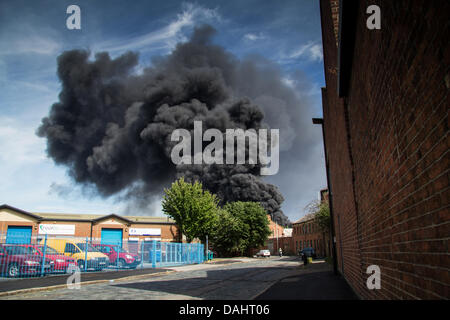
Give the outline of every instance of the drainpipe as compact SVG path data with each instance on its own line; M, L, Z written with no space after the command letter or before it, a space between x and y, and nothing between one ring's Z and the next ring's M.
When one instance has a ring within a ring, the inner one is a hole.
M333 205L332 198L333 200L333 195L330 182L328 161L326 143L324 125L323 118L313 118L312 120L313 124L320 124L322 129L323 142L324 148L324 152L326 168L326 174L328 191L329 203L330 214L331 226L332 248L333 254L332 252L333 258L333 270L335 275L338 275L337 262L337 252L336 248L335 229L334 222Z

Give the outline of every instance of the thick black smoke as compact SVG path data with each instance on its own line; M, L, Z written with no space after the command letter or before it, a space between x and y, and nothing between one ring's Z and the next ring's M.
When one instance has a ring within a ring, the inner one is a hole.
M110 196L126 189L131 200L150 201L176 178L183 176L189 181L200 180L209 191L217 194L222 201L259 201L279 224L290 223L280 208L284 200L276 186L264 182L259 175L260 167L256 165L174 165L170 158L171 149L176 143L169 140L174 129L184 128L193 132L193 121L202 121L203 129L216 128L224 132L228 128L256 129L269 127L263 121L265 112L242 93L252 91L252 83L246 83L242 74L251 73L254 67L248 62L240 61L221 47L209 42L214 30L210 25L195 29L190 41L178 45L171 54L153 61L152 67L137 75L133 72L138 63L138 54L129 52L113 60L107 53L97 53L93 62L89 60L89 52L78 50L67 51L58 56L58 75L62 84L59 101L52 106L49 116L44 118L37 132L39 136L47 138L47 153L56 163L66 165L70 174L77 183L94 186L102 196ZM268 96L263 103L271 102Z

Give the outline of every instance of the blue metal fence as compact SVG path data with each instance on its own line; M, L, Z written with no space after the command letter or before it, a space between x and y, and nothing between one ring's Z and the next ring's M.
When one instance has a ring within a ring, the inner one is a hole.
M203 243L180 243L156 241L157 240L147 241L142 240L136 241L129 241L125 239L111 243L100 238L56 236L46 234L41 236L30 236L24 233L17 233L13 235L0 235L0 277L32 277L71 272L78 267L81 272L144 268L156 268L189 264L197 264L202 263L206 260Z

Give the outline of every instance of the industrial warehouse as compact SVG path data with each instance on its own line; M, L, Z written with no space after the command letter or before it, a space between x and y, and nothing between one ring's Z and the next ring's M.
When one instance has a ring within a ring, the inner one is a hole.
M204 246L200 243L183 243L184 238L180 234L174 221L168 218L144 216L131 216L123 217L115 214L103 215L73 214L39 213L31 213L5 204L0 207L0 275L8 277L23 277L72 272L73 268L78 268L82 272L93 270L97 271L115 269L153 268L174 265L200 263L204 262Z
M13 238L21 237L26 239L30 239L34 236L38 236L47 234L61 236L79 237L100 238L107 241L125 239L129 241L150 241L154 240L168 242L181 241L176 225L174 221L169 218L164 217L142 216L128 216L124 217L116 214L102 215L80 214L32 213L5 204L0 206L0 233L5 237L6 243L14 242Z

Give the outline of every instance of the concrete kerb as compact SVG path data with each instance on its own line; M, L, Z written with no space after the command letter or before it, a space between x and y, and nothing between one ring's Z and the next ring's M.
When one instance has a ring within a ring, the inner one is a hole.
M118 282L130 281L148 277L152 277L164 275L173 273L178 272L183 272L182 268L181 270L173 270L149 274L145 274L114 279L98 280L88 281L84 282L80 282L80 285L90 285L103 283ZM56 285L44 287L39 287L23 289L3 292L0 292L0 297L21 294L37 292L42 291L49 291L59 289L67 288L67 284L59 284L61 285ZM209 263L205 264L200 264L200 266L205 266L209 267L214 266L220 266L220 264ZM244 261L239 261L233 262L229 264L244 263L252 261ZM178 266L177 268L180 268L192 266L193 265L186 265L182 266ZM199 266L198 264L194 266Z

